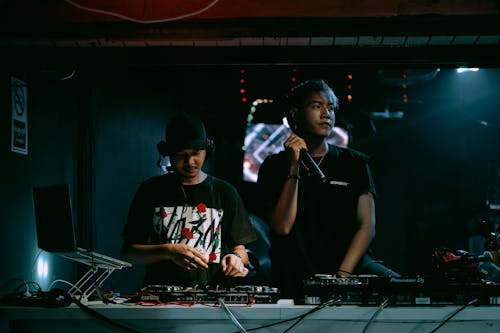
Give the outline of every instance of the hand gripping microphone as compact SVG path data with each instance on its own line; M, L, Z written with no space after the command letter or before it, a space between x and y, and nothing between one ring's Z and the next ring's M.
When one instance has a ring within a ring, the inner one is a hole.
M302 161L312 174L318 177L322 182L326 182L326 177L321 170L318 165L313 159L312 157L306 149L300 149L300 156ZM296 126L294 118L290 114L290 112L285 112L285 116L291 129L293 133L298 134L296 135L301 136L301 135L297 126Z
M322 171L307 150L303 149L301 149L300 153L301 159L306 166L310 171L313 174L319 178L322 182L326 182L326 177Z

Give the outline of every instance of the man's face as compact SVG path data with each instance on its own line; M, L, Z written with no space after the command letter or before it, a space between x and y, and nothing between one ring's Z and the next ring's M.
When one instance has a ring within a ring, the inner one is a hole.
M335 116L333 104L333 99L328 92L311 92L302 107L298 112L296 116L301 130L304 134L324 137L328 137L332 130L335 120Z
M175 171L181 178L186 179L190 179L197 178L200 173L206 157L206 150L190 149L184 149L175 153L170 156L171 164Z

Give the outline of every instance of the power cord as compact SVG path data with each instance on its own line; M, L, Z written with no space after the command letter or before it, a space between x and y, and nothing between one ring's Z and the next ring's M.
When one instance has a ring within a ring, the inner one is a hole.
M477 299L473 299L466 304L462 306L451 314L442 322L435 328L429 333L433 333L435 332L440 328L454 317L468 306L476 304L479 300Z
M235 325L237 327L238 327L240 333L247 333L247 332L239 322L237 319L227 306L222 298L220 298L219 297L218 302L226 313L230 319Z
M367 331L369 327L375 319L380 313L383 309L389 305L389 300L387 299L385 299L379 306L378 308L370 318L365 326L362 331L362 333L368 332Z
M137 333L143 333L140 331L135 329L115 321L105 316L85 305L80 302L79 300L73 299L73 301L80 309L94 317L107 323L126 332Z
M333 299L323 303L307 312L304 314L299 316L297 321L290 326L290 327L286 329L283 333L289 332L292 328L296 326L304 319L311 314L320 310L328 306L331 306L341 301L339 300Z
M305 318L311 314L320 310L328 306L332 306L337 304L342 300L338 299L332 299L321 304L303 314L296 316L283 320L269 324L245 330L248 332L266 328L278 325L295 320L297 320L294 324L289 327L285 332L288 332ZM237 333L242 333L240 332L234 332Z
M57 280L52 281L48 288L50 291L56 283L61 282L67 284L72 287L79 291L79 292L83 294L82 290L81 289L77 287L73 284L65 280L59 279L55 279Z
M41 292L43 290L42 289L38 283L34 281L24 282L23 280L23 283L18 286L15 290L13 294L15 294L19 295L20 291L19 291L23 286L24 288L24 292L22 292L22 297L26 299L32 297L34 292L36 294ZM37 289L34 291L30 291L30 285L34 285Z
M50 308L68 306L71 302L71 298L68 293L61 289L56 288L46 292L42 291L41 287L37 282L31 281L27 282L23 281L14 291L0 298L0 303L5 305L24 306L49 307Z

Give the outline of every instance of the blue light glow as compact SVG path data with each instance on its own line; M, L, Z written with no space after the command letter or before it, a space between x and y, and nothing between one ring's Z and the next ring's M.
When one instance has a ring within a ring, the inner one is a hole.
M461 67L456 69L457 73L471 72L475 72L479 71L479 68L469 68Z
M43 255L40 255L37 261L37 271L38 279L46 279L48 276L48 270L49 270L48 266L48 261L46 257L42 254Z

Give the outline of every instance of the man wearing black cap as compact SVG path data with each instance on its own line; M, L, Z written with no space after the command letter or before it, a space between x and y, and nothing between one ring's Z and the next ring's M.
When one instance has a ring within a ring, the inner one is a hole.
M200 119L186 113L179 113L171 119L166 128L166 140L158 143L158 150L162 156L169 156L171 165L169 173L146 180L139 188L131 204L127 223L122 233L124 240L123 253L132 260L137 259L148 264L144 281L145 286L154 284L203 287L223 285L227 283L227 277L245 277L249 271L245 266L248 262L245 244L257 239L248 217L245 207L235 188L227 182L205 173L202 169L208 151L213 149L213 144L207 137L205 128Z

